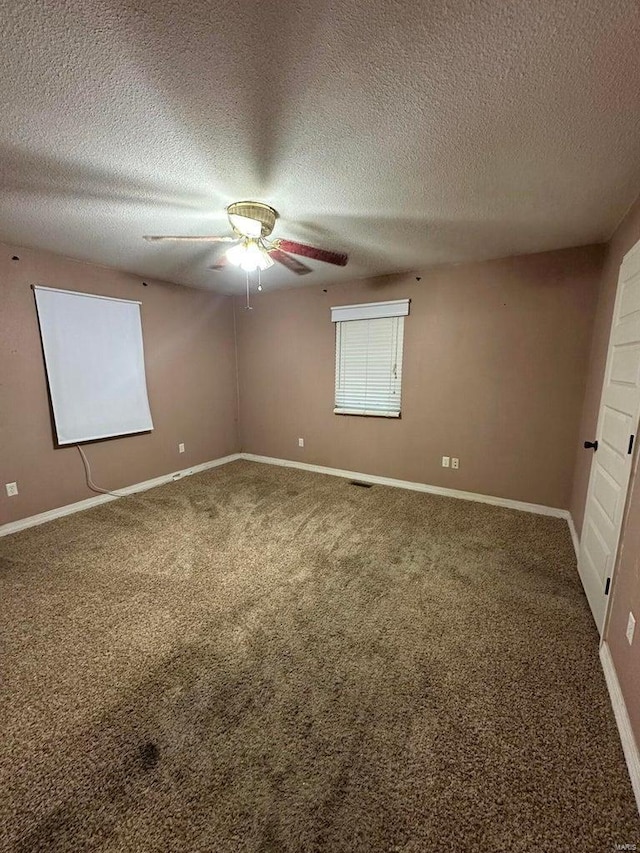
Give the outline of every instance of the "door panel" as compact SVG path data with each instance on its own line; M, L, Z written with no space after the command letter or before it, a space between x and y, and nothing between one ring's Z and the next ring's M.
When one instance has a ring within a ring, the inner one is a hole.
M631 422L631 418L627 413L614 409L609 406L604 407L601 435L601 440L619 456L623 457L628 446L629 432L629 427Z
M640 361L638 357L638 351L640 348L638 344L628 344L614 347L612 358L610 381L615 384L635 386L638 384L638 372Z
M640 279L640 271L636 270L627 279L623 279L623 289L620 303L620 319L624 320L634 313L640 312L640 287L637 286Z
M606 612L607 596L616 556L631 469L630 439L636 432L640 410L640 242L625 257L620 272L597 429L598 449L593 455L578 562L578 569L598 630L602 632Z
M616 512L619 503L620 491L619 485L615 481L603 468L599 468L594 477L594 488L593 492L595 500L599 503L602 510L612 525L615 524Z

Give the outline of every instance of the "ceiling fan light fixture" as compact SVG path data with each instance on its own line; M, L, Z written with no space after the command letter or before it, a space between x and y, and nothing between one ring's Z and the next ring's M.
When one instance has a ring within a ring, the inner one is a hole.
M229 262L248 272L253 272L258 269L265 270L272 266L274 262L267 252L260 246L256 240L248 239L232 247L227 251L226 256Z
M278 215L274 208L261 202L249 201L231 203L226 210L230 223L235 232L243 237L247 237L256 239L268 236L272 231Z
M313 272L312 268L294 256L299 255L313 260L344 267L349 259L345 252L335 252L282 238L272 241L268 240L278 217L277 211L270 206L261 202L249 201L240 201L228 205L226 210L234 236L222 235L148 235L143 238L149 241L190 241L210 243L232 243L237 244L208 269L222 270L228 262L241 268L248 273L265 270L278 263L296 275L304 275Z

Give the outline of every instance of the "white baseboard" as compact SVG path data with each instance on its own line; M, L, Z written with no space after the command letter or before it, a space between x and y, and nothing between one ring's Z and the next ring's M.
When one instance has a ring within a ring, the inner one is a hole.
M573 519L570 513L568 513L567 519L573 544L576 557L576 561L579 558L580 542L574 523Z
M49 521L112 501L117 500L119 496L108 494L101 494L80 501L8 523L0 526L0 537L14 533L24 529L42 524ZM149 480L116 490L123 497L140 492L216 467L223 465L241 458L240 454L236 453L174 472Z
M637 806L640 813L640 753L631 726L626 706L608 644L604 641L600 647L600 658L606 681L616 721Z
M297 461L280 459L247 453L236 453L117 490L122 497L150 489L168 482L240 459L261 463L293 468L376 484L494 505L526 512L562 518L568 521L575 548L577 540L572 520L567 510L493 496L485 495L415 482L310 464ZM34 526L117 499L115 496L101 494L75 503L57 508L0 526L0 537Z
M248 461L288 467L381 485L407 489L416 491L489 504L532 513L569 519L569 514L568 510L492 496L463 491L420 483L338 469L295 461L262 456L241 452L240 457Z

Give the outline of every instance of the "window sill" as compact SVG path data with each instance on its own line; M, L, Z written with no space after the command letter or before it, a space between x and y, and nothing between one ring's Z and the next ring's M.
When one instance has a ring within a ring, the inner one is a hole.
M395 418L399 419L402 416L400 412L364 410L341 408L334 408L334 414L341 415L361 416L372 417Z

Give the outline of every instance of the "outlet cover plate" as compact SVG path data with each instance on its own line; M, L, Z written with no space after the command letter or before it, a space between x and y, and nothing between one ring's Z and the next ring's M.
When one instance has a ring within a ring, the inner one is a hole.
M631 610L629 613L627 626L626 633L626 638L630 645L632 644L633 640L636 622L635 618Z
M450 457L448 456L442 456L442 467L446 468L450 467Z
M18 495L18 488L16 482L6 483L6 492L9 497Z

